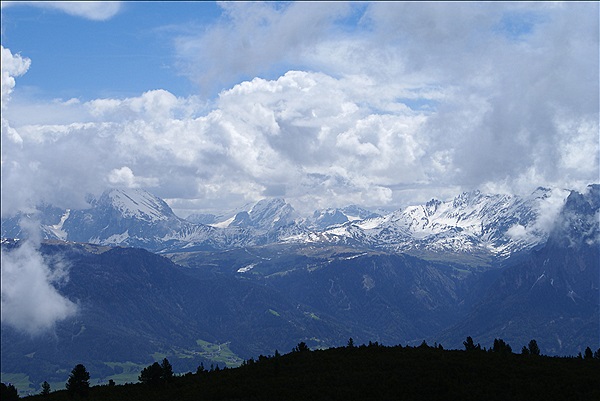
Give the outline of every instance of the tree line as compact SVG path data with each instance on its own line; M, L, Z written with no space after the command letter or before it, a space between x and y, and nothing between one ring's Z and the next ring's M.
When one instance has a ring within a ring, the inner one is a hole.
M70 399L92 399L91 394L97 388L107 388L101 391L105 394L112 388L131 386L141 386L139 392L147 395L163 392L170 392L174 394L185 388L194 388L198 379L203 380L205 392L210 393L210 387L219 388L219 373L226 372L225 377L232 371L240 371L236 374L256 374L252 369L258 369L262 372L254 380L266 380L270 377L288 377L289 373L304 365L308 365L324 355L328 350L311 350L305 342L301 342L286 355L281 355L277 350L273 356L259 356L257 360L251 358L244 361L240 367L231 369L212 366L207 371L202 363L194 373L190 372L179 375L174 374L173 367L166 357L161 363L155 362L141 370L138 378L139 384L123 385L117 386L112 379L107 385L90 387L90 374L83 364L77 364L70 373L65 386L66 390L52 391L48 382L43 382L41 392L37 397L59 400L66 396ZM542 355L536 340L532 340L521 348L520 355L513 353L512 347L502 339L494 339L492 346L488 349L475 342L472 337L467 337L463 343L465 351L455 350L444 350L441 344L428 345L424 340L419 346L413 347L399 345L391 347L382 346L377 342L371 342L357 346L351 337L345 347L330 349L337 358L323 359L325 366L312 366L312 370L323 370L323 376L327 377L328 372L341 368L344 373L348 367L354 365L352 353L364 351L365 359L358 361L361 365L371 363L370 359L384 361L390 363L385 353L399 355L398 360L412 358L419 364L424 363L421 359L436 356L438 363L427 369L434 372L437 367L451 362L457 353L463 353L468 356L467 361L476 361L488 363L485 355L512 356L526 359L521 360L539 361L546 367L554 366L547 361L558 360L577 360L596 361L592 366L600 373L598 361L600 361L600 348L594 352L589 347L575 357L547 357ZM8 401L19 399L18 393L14 385L2 383L0 399ZM131 394L129 399L153 399L151 395L141 398ZM235 384L228 387L223 391L231 391ZM505 364L502 357L496 363ZM291 377L292 383L298 379ZM333 381L341 379L333 376ZM340 367L335 364L349 365ZM350 381L348 385L356 385ZM355 370L361 366L354 366ZM105 399L111 399L105 395ZM453 384L449 383L450 389Z

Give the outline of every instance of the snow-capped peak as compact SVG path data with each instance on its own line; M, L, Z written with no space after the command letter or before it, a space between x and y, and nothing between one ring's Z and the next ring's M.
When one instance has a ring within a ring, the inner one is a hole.
M528 196L498 194L488 195L477 191L464 193L450 200L442 201L435 199L421 205L410 206L391 213L380 215L356 206L326 209L315 212L311 218L298 219L294 208L282 198L265 199L225 215L196 217L212 221L208 227L199 221L188 221L178 218L163 200L141 189L114 189L105 191L100 198L90 200L90 208L77 210L44 209L41 228L46 237L85 242L142 246L151 249L173 249L193 247L222 249L283 241L287 243L317 242L333 243L403 252L444 251L508 256L514 252L531 248L546 241L570 192L566 190L539 188ZM597 226L598 193L600 186L591 186L590 201L571 196L571 204L577 200L579 209L572 208L576 217L570 226L579 227L577 233L592 232L584 237L586 241L599 241L593 228ZM20 238L19 215L2 221L2 236ZM589 210L591 224L582 224L579 215Z
M250 210L237 213L229 226L246 227L251 227L262 230L269 230L288 225L293 223L296 216L294 208L283 199L279 198L263 199L254 204Z
M529 248L547 239L550 228L545 222L551 209L558 213L567 193L563 191L539 188L527 198L514 195L498 194L489 195L476 191L463 193L448 201L433 199L425 204L407 207L383 216L378 216L352 221L345 216L336 209L328 209L314 213L312 229L317 231L324 230L318 235L311 233L294 237L292 241L305 241L314 242L315 238L324 239L328 241L358 241L364 245L380 247L401 251L419 250L463 252L483 251L498 255L507 255L516 250Z
M150 222L165 220L174 215L170 207L161 199L142 189L112 189L104 192L97 203L100 205L109 206L119 211L124 218L133 218Z
M341 208L331 208L316 210L308 221L309 226L314 229L324 229L349 222L361 221L378 217L381 215L355 205L351 205Z

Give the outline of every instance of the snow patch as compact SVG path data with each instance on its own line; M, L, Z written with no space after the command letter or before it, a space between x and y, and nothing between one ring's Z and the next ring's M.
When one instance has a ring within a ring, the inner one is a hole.
M367 255L367 252L365 252L360 254L354 255L347 257L342 258L342 260L349 260L354 259Z
M532 286L531 289L533 289L538 282L545 277L545 273L542 273L535 282Z
M354 221L358 221L362 220L359 216L355 216L346 214L344 214L348 220L348 221L352 222Z
M234 221L235 217L235 215L230 218L224 221L217 223L210 224L208 225L217 228L226 228Z
M112 244L116 245L121 243L123 242L130 237L128 231L127 229L126 231L120 234L116 234L112 235L101 242L106 245Z
M67 209L65 213L61 218L59 223L48 227L51 232L59 239L62 240L66 240L68 233L62 229L65 222L68 218L70 214L70 209Z
M258 263L254 263L250 264L237 270L237 273L245 273L253 269L257 264Z
M387 219L383 217L378 217L380 218L369 219L359 222L361 223L356 224L357 227L364 230L368 230L376 228L385 223Z

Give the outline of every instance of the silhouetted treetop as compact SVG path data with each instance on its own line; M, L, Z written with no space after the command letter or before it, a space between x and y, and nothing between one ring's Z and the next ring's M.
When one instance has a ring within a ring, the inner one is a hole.
M296 347L293 348L293 352L309 352L310 350L306 343L304 342L299 342Z
M482 350L481 349L481 347L479 343L476 345L475 346L473 339L469 335L463 343L464 346L466 351Z
M91 376L83 364L77 364L72 370L70 375L66 384L66 388L71 395L86 396L89 391L90 385L89 381Z

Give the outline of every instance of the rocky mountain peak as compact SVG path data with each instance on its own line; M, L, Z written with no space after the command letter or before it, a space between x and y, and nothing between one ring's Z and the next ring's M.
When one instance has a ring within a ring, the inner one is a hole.
M259 201L247 212L243 211L236 214L231 226L244 227L251 227L263 230L269 230L288 225L293 223L296 213L293 207L281 198L274 198L270 199L264 199Z
M125 218L133 218L150 222L168 219L175 216L170 207L161 199L142 189L129 189L119 188L117 189L110 189L105 191L98 200L97 207L116 209Z

